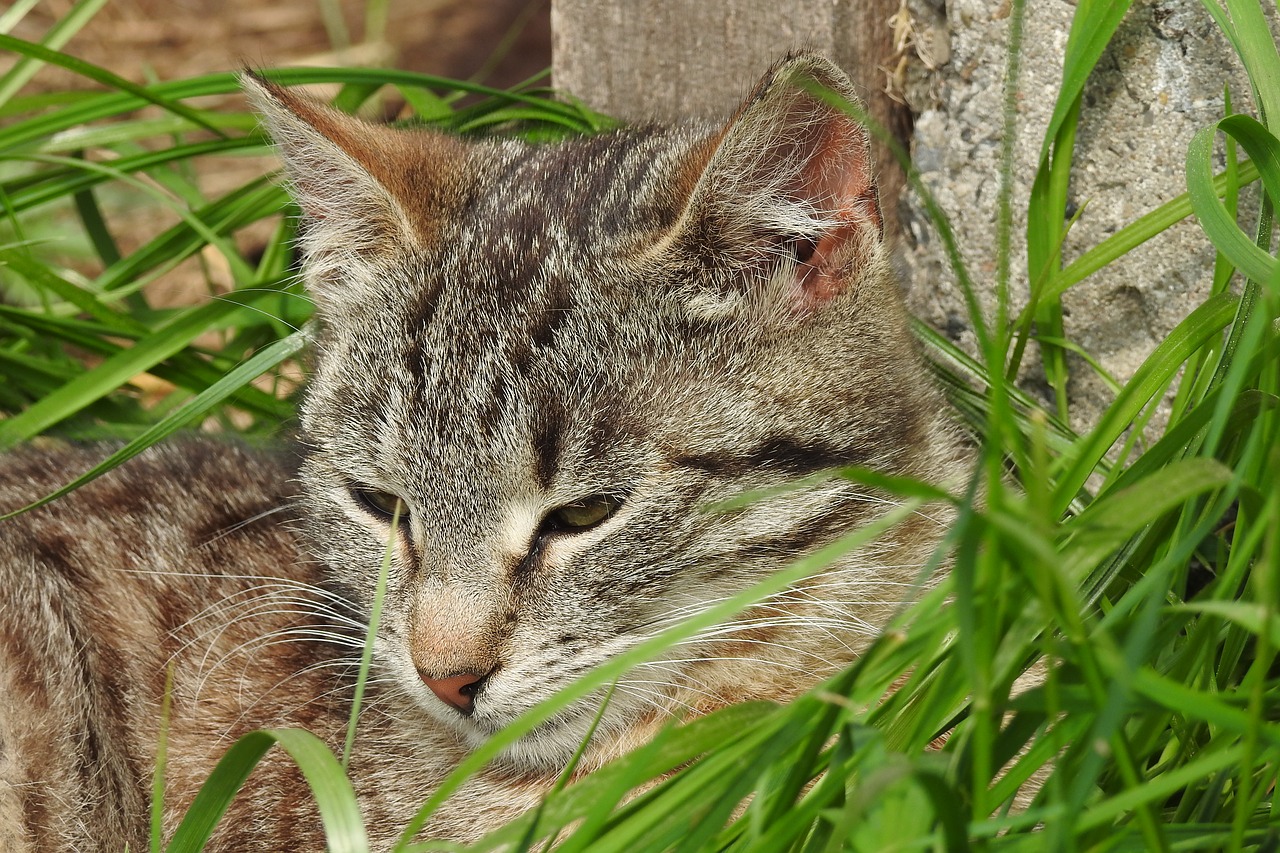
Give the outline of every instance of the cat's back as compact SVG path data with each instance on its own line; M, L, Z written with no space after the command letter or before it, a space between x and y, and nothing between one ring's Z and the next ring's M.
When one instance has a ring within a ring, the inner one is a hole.
M0 524L0 850L142 849L162 700L172 670L173 738L202 735L182 730L194 720L214 738L243 714L243 703L228 692L244 664L226 665L232 651L249 648L283 620L269 615L242 622L226 618L227 607L279 589L310 584L308 563L300 558L291 528L288 459L221 442L192 439L153 449L58 501ZM50 445L0 456L0 512L9 512L51 492L104 457L107 450ZM280 681L288 680L287 661L263 664L281 666Z

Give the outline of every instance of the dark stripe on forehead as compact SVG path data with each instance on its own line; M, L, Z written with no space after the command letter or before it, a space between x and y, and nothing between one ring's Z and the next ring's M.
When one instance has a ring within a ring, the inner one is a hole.
M426 381L425 376L426 366L431 357L429 338L429 330L436 316L440 298L440 289L438 281L428 281L426 276L422 274L419 278L423 286L416 299L410 306L405 320L406 326L406 340L410 343L404 349L405 370L413 379L415 387L419 394L425 387Z
M578 178L578 185L569 201L572 212L599 233L614 234L629 226L636 214L634 199L641 187L630 187L628 192L618 192L620 182L637 183L648 176L633 173L628 161L635 153L635 138L629 135L590 138L582 146L572 150L577 156L568 165L568 170Z
M578 441L590 457L598 457L629 441L634 442L641 433L635 429L629 418L622 414L622 404L620 400L607 398L598 402L590 424L583 429Z
M407 318L408 332L413 333L419 333L427 329L434 319L438 307L439 297L439 287L433 282L428 284L424 281L425 285L410 308Z
M500 369L496 369L491 384L486 395L480 403L477 410L480 430L491 439L498 434L501 425L506 415L514 406L514 394L507 373Z
M554 345L557 332L562 328L569 319L576 304L573 289L569 282L557 277L548 283L539 305L533 309L526 330L529 343L536 349L546 349Z
M503 293L505 300L522 301L529 282L540 278L548 257L560 247L553 244L551 231L548 227L548 213L542 201L536 198L508 199L495 204L492 209L483 214L487 220L476 224L476 232L463 248L465 261L468 267L500 271L499 279L495 283Z
M860 463L871 457L870 449L864 444L844 446L786 436L771 436L753 447L740 451L728 449L709 452L691 452L678 454L670 460L677 466L696 469L722 476L741 476L759 470L799 476Z
M540 486L544 489L549 488L557 472L562 449L563 432L566 424L563 409L559 403L552 401L544 401L534 413L531 431L534 455L534 473Z

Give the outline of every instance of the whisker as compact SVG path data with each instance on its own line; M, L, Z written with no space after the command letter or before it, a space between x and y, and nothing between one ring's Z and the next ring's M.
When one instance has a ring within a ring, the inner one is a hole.
M198 548L203 548L256 522L282 512L289 511L289 506L281 505L253 515L241 520L236 523L225 528L197 545Z

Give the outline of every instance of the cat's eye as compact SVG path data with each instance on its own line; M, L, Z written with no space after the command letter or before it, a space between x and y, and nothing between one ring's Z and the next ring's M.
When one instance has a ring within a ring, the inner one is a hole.
M390 492L369 487L357 486L351 486L351 492L358 502L373 514L389 520L397 515L402 522L408 519L409 509L406 503L398 496Z
M622 504L622 498L614 495L596 494L561 506L551 511L546 517L543 526L544 532L581 532L597 526L610 518Z

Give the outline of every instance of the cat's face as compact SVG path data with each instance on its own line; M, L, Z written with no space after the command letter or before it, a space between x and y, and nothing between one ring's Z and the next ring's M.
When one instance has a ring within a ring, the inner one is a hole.
M250 83L284 153L308 223L303 247L320 323L313 378L302 414L310 455L304 470L313 546L339 588L367 613L387 541L395 543L377 650L382 666L437 717L478 742L603 661L883 512L883 497L834 479L726 513L710 507L727 498L849 463L914 474L957 456L905 329L885 260L864 132L793 84L803 74L841 90L848 85L823 61L807 57L776 68L730 125L717 131L627 131L551 147L458 141L364 127L282 93ZM605 738L659 717L743 698L786 696L842 663L866 642L881 603L896 601L938 534L932 527L904 559L900 542L854 556L797 590L623 678L602 721ZM571 707L518 745L511 757L531 766L560 763L575 750L599 707L597 697Z

